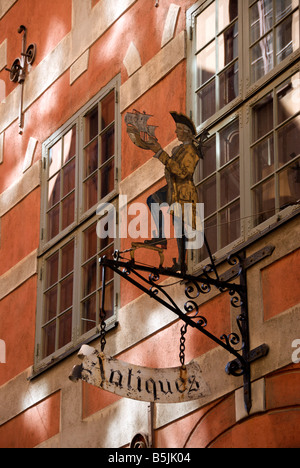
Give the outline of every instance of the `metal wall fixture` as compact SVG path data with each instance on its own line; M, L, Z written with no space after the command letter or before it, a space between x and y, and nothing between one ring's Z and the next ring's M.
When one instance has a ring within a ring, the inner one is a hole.
M250 346L247 283L246 273L249 268L273 253L274 246L269 245L247 258L244 251L238 252L228 257L227 261L230 268L220 276L214 263L206 266L198 276L191 275L186 272L173 271L172 268L165 268L160 264L159 268L145 266L136 262L134 258L128 261L123 261L122 252L116 251L112 260L102 256L99 261L102 268L102 277L104 286L105 284L106 267L110 269L145 293L153 299L177 315L185 323L181 329L180 350L179 354L181 365L185 366L185 335L189 326L196 329L227 351L235 358L227 364L225 370L228 375L243 378L244 398L245 409L249 415L252 406L251 387L251 375L250 368L252 363L268 354L269 348L267 344L263 344L256 348L251 350ZM208 330L208 319L201 314L201 307L196 301L201 295L209 293L213 287L221 293L228 292L232 307L239 310L236 320L236 330L229 333L225 333L220 337L216 336ZM185 294L188 300L183 307L178 305L175 301L167 292L165 288L159 281L162 277L173 277L177 282L185 285ZM101 317L103 322L105 315L104 307L105 299L105 285L102 291ZM101 329L102 349L104 349L103 335L106 329Z
M137 433L133 438L130 445L130 448L137 449L146 448L150 448L149 445L149 439L147 435L142 433Z
M21 84L20 106L19 111L19 122L20 134L22 133L23 123L23 87L26 76L26 65L28 66L33 64L36 56L36 44L32 43L27 46L27 28L22 24L18 29L18 33L21 34L23 33L22 44L22 49L20 58L16 58L10 68L7 67L4 69L10 73L9 77L12 82Z

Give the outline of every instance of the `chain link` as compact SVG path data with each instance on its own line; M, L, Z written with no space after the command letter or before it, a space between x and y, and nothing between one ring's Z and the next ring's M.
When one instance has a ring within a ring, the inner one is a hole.
M106 333L106 325L105 318L106 320L106 315L105 311L102 310L102 307L100 310L100 316L101 320L100 325L100 336L101 352L104 352L104 350L106 343L106 337L105 339Z
M185 340L185 335L187 331L187 324L186 324L181 327L180 347L180 351L179 356L182 367L185 365L185 344L186 338Z

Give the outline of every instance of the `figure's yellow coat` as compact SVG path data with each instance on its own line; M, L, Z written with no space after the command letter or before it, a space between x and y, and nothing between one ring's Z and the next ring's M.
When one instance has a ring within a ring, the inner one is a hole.
M182 217L184 213L184 205L188 203L192 205L192 226L194 230L196 226L196 205L198 202L198 197L196 188L193 179L193 175L199 159L199 155L195 147L192 143L183 144L183 143L173 149L171 158L165 151L161 151L157 156L160 161L165 165L165 175L168 187L168 194L167 199L170 206L177 203L180 205L182 212ZM176 217L177 214L174 209L174 214Z

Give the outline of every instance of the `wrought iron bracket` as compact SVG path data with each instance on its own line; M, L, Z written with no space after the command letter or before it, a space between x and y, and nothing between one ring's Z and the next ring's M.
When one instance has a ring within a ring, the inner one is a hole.
M22 41L22 45L21 58L16 58L12 64L11 68L6 68L4 69L10 73L9 77L12 82L21 84L21 92L19 114L19 122L20 134L22 133L23 121L23 86L26 76L26 65L32 65L35 59L36 55L36 44L32 43L27 46L27 28L22 24L18 29L18 34L23 34Z
M146 266L135 262L133 258L125 261L120 258L120 251L115 251L113 260L105 257L100 258L100 264L102 268L102 278L105 278L105 271L108 267L115 273L135 286L150 297L171 311L188 326L195 328L235 357L235 359L227 364L226 369L227 374L238 377L243 377L245 407L248 415L252 406L251 389L251 374L250 367L253 362L267 355L269 348L265 343L254 350L250 349L247 285L246 273L248 268L273 253L274 247L269 245L247 258L244 251L228 256L227 261L230 267L226 272L219 276L215 264L208 264L199 275L191 275L186 272L180 272L160 266L158 268ZM216 288L221 293L227 292L231 298L231 305L239 311L236 320L238 332L225 333L219 338L207 329L208 320L201 313L201 306L196 301L201 295L209 293L212 287ZM166 291L166 286L158 282L163 277L172 277L185 284L185 294L188 300L182 309ZM103 314L105 299L105 287L102 287L102 304L101 308Z

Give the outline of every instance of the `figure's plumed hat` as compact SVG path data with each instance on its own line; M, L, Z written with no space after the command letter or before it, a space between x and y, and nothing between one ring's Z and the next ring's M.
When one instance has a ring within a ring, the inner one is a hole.
M184 124L186 126L192 131L193 135L196 135L196 131L195 126L191 119L190 119L185 115L180 113L180 114L176 112L170 112L171 115L176 123Z

